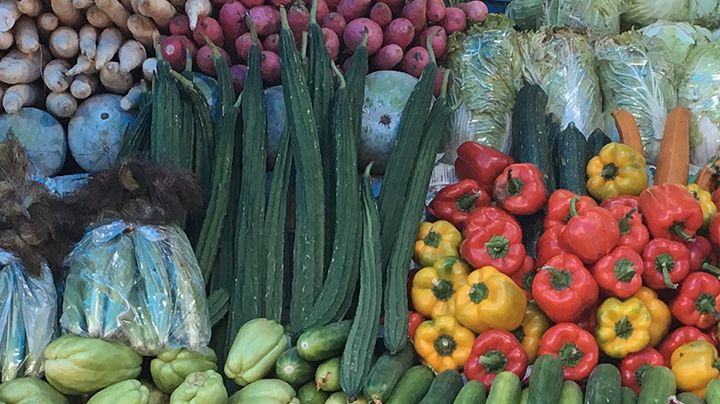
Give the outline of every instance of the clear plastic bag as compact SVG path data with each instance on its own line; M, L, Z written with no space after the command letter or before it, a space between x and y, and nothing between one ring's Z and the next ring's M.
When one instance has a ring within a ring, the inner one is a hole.
M43 369L43 351L57 334L58 298L52 275L47 265L43 265L40 277L36 278L26 274L19 259L4 250L0 250L0 354L2 381L5 382L21 376L39 376Z
M154 355L162 348L185 348L196 350L209 343L211 329L203 279L192 248L184 232L176 226L135 225L122 221L115 221L89 230L66 259L68 273L66 277L61 325L65 331L80 335L127 342L138 352L145 355Z
M617 35L620 31L620 17L623 5L621 0L549 0L545 8L544 22L546 26L559 27L569 27L588 30L589 34L592 38L599 38L611 35Z

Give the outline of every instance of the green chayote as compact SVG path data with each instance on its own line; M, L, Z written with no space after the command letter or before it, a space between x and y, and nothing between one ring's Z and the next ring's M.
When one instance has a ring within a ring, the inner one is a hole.
M128 404L149 404L149 389L138 380L130 379L109 386L93 395L87 404L115 404L119 403Z
M0 404L68 404L67 399L60 394L47 383L39 379L27 377L15 379L4 383L0 386Z
M278 379L263 379L250 384L231 396L228 404L291 404L295 400L296 392L290 385L283 381Z
M222 376L218 373L212 370L208 370L204 372L196 372L187 376L185 380L172 394L170 398L170 404L223 404L227 403L228 395L223 382Z
M236 336L227 358L224 370L226 376L242 387L261 379L271 373L279 356L288 348L289 342L288 338L285 334L283 326L271 320L260 318L249 321L241 327Z
M214 351L210 348L203 348L200 352L195 352L185 349L166 349L159 352L156 358L151 361L150 369L153 381L158 388L166 393L171 394L185 379L191 373L209 370L217 370L217 357Z

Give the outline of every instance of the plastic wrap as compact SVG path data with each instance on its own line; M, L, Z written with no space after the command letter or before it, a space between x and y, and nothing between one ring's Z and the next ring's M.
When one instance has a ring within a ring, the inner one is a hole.
M634 116L638 124L644 147L645 155L649 163L655 163L659 150L659 145L663 135L665 123L669 111L676 106L677 96L673 83L674 77L674 69L667 47L660 39L646 37L636 31L630 31L614 37L610 37L596 42L596 54L598 62L600 80L604 98L605 124L605 131L614 140L619 140L612 113L619 109L624 109Z
M90 229L68 257L66 263L68 270L65 286L61 325L64 330L78 335L125 341L141 354L154 355L162 348L185 348L196 350L208 344L210 337L210 321L202 276L190 243L182 230L174 226L133 225L120 220Z
M43 351L57 334L58 299L52 275L47 265L43 266L40 277L34 278L25 273L21 263L15 256L0 249L0 327L0 355L2 378L3 382L22 376L39 376L43 369Z
M594 50L587 36L577 31L569 29L551 29L546 31L529 32L521 36L520 41L524 65L523 76L528 83L540 85L548 96L547 112L551 113L560 119L561 127L565 128L572 122L587 138L594 129L603 128L602 99L599 80L596 70L596 62Z
M612 35L617 35L620 31L620 17L622 9L622 0L550 0L545 9L544 21L545 25L555 27L570 27L578 29L586 29L592 38L599 38Z
M682 76L686 59L688 55L695 47L712 41L712 33L705 28L684 22L677 22L659 21L639 30L644 35L650 37L656 37L662 40L667 46L671 60L675 66L675 75L678 82Z
M64 198L86 184L90 178L89 174L83 174L75 174L48 178L36 176L33 177L34 180L45 185L48 190L54 195L60 198Z
M544 0L513 0L508 5L506 9L506 14L515 22L517 27L524 30L530 30L537 29L542 23L542 19L544 7Z
M659 20L680 21L690 21L692 13L691 10L691 3L697 0L623 0L624 6L622 17L623 24L627 26L642 27L653 23Z
M464 33L457 33L450 36L448 62L452 72L452 84L449 92L452 102L460 106L451 116L450 131L443 161L450 163L455 161L457 147L466 141L473 140L506 151L509 147L509 125L517 91L521 85L522 70L516 32L510 19L501 15L490 15L484 24L473 25Z

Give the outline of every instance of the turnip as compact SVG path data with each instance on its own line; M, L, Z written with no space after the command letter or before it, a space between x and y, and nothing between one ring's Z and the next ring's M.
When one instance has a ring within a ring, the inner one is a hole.
M195 30L197 24L200 17L210 15L212 10L212 6L209 0L188 0L185 4L185 11L189 19L189 25L191 30Z
M262 50L266 50L274 52L279 54L280 44L280 38L279 34L276 33L268 35L262 42L261 47Z
M46 97L46 110L56 117L61 118L68 118L73 116L77 109L77 100L68 92L59 92L61 93L51 92Z
M129 111L135 109L139 103L142 97L143 89L143 84L139 83L133 86L124 97L120 100L120 106L123 111Z
M236 53L241 61L247 62L249 50L253 42L252 38L251 33L248 32L243 34L235 40L235 45L234 43ZM263 49L262 44L258 43L262 51Z
M330 11L327 4L325 0L318 0L317 2L316 17L316 21L321 22L322 22L324 18L328 15Z
M269 0L269 3L278 8L282 6L288 7L287 6L293 3L293 0Z
M220 47L224 46L224 40L223 31L218 21L211 17L207 16L203 16L199 18L198 23L193 32L193 39L198 46L202 46L206 44L205 37L216 45Z
M79 51L79 37L77 31L70 27L65 26L59 28L52 33L49 40L49 47L51 54L57 58L71 58L76 56Z
M404 53L403 49L398 44L388 44L379 49L379 51L373 56L372 61L373 65L379 70L391 70L402 61Z
M382 45L383 39L383 32L379 25L373 20L366 18L359 18L350 22L347 26L343 34L343 39L346 47L352 51L362 42L363 34L366 30L368 35L367 46L369 55L371 55L378 51Z
M371 0L340 0L337 6L337 12L343 15L346 21L351 21L365 16L368 12L368 10L371 4Z
M191 32L189 24L189 20L187 16L183 14L177 14L169 21L168 28L172 36L173 35L179 35L190 36ZM222 8L219 15L222 16ZM243 9L243 15L244 13L244 7Z
M128 20L128 28L134 39L146 46L151 47L160 40L160 33L157 26L153 20L140 14L132 14Z
M96 65L95 67L95 62L83 55L79 55L76 61L76 63L72 68L68 70L67 74L71 76L82 74L93 74L97 72Z
M123 37L119 29L115 28L107 28L101 32L98 42L95 61L95 66L98 71L115 56L121 45L123 40Z
M169 63L172 69L179 72L184 70L186 66L186 53L188 49L192 52L194 45L190 48L191 43L185 36L170 36L168 37L163 37L160 42L160 51L163 59Z
M279 55L273 52L267 51L263 51L261 55L261 66L262 76L264 81L269 84L277 84L280 80L280 75L281 61Z
M395 44L404 49L408 47L412 42L415 36L415 30L412 22L405 18L399 18L394 20L385 28L384 35L384 44Z
M325 42L325 46L328 52L329 56L332 60L336 60L339 54L340 50L340 40L335 32L327 28L322 28L323 33Z
M401 66L402 70L418 78L421 76L423 70L430 60L429 54L426 48L421 46L416 46L406 52L403 58Z
M9 114L17 113L22 107L31 106L35 106L39 104L42 98L42 89L38 86L34 84L16 84L7 88L3 96L2 104L5 111Z
M0 32L6 32L11 30L15 24L22 14L18 8L15 0L0 0Z
M158 26L163 29L168 27L170 21L176 13L175 6L167 0L138 0L138 12L153 19ZM188 10L188 14L191 29L195 29L193 22L193 17ZM197 16L198 19L206 14L199 12ZM187 4L195 0L189 0ZM108 14L111 18L112 18L112 15Z
M58 173L64 164L67 151L65 131L60 123L53 116L46 112L35 108L23 108L15 114L0 114L0 140L4 140L7 134L13 133L26 150L30 161L39 175L46 177L53 176Z
M333 30L339 37L341 37L346 27L346 22L343 16L336 12L330 12L322 21L321 27Z
M77 99L85 99L94 93L98 83L98 79L97 75L88 75L82 74L75 77L70 86L70 93Z
M124 6L117 0L96 0L95 5L99 7L112 21L115 26L124 31L127 31L127 21L130 16L130 14ZM61 20L62 23L62 17Z
M154 58L149 58L144 61L142 67L143 77L147 82L152 82L156 73L157 65L157 59L153 57Z
M431 46L436 59L442 57L445 53L447 49L447 35L444 29L440 26L432 26L425 29L419 38L419 44L426 44L429 36L432 35L432 39Z
M264 0L240 0L243 5L247 8L249 9L254 7L261 6L264 4Z
M279 32L280 20L279 11L271 6L258 6L260 7L255 7L249 10L249 14L256 27L258 36L262 37Z
M424 29L426 25L427 21L426 16L427 13L426 0L413 0L407 3L406 3L401 12L401 16L409 20L413 24L415 31L420 31Z
M392 20L392 12L390 8L387 4L378 2L371 8L370 13L370 17L373 21L377 22L380 27L384 28L389 25Z
M85 24L80 30L78 34L79 36L79 45L80 53L85 56L91 59L95 59L98 34L97 29L89 24Z
M99 29L103 29L112 26L112 21L109 16L96 5L93 5L87 9L85 13L88 23Z
M18 10L23 14L32 17L36 17L40 15L44 10L44 6L42 0L17 0L17 6Z
M405 3L405 0L377 0L377 2L386 4L389 6L393 13L393 15L399 15Z
M6 50L11 48L14 44L14 37L12 31L7 31L9 32L0 32L0 50Z
M131 72L136 68L140 66L147 57L146 51L144 47L140 42L131 39L126 41L120 48L118 52L118 59L121 73L127 73Z
M460 3L456 6L464 11L467 16L467 19L472 22L483 22L486 18L488 14L488 9L486 5L481 1L476 0L465 3Z
M226 41L233 41L248 30L245 20L245 15L247 10L243 4L239 1L235 0L227 3L221 7L218 15L218 19Z
M52 12L47 12L42 14L36 18L36 24L38 28L39 34L45 41L55 29L59 26L59 22L58 18Z
M444 19L442 25L448 35L456 32L460 32L465 30L467 23L467 18L465 12L458 8L454 7L450 7L446 9L446 14Z
M247 74L247 65L234 65L230 67L230 71L233 81L234 90L237 96L241 93L244 88L244 85Z
M105 64L99 72L100 81L108 92L119 94L125 94L132 86L133 82L133 78L131 74L122 72L119 63L114 61L112 61Z
M20 18L15 25L14 29L13 29L15 37L15 43L18 49L25 53L32 53L38 50L40 46L40 40L35 20L30 17L25 15Z
M437 23L443 20L445 16L446 12L446 8L445 4L443 0L427 0L427 8L426 12L427 14L427 18L430 22Z
M69 88L73 77L67 75L67 72L71 66L68 62L62 59L54 59L47 64L43 71L43 81L45 85L50 91L57 92L64 92Z
M214 77L216 75L214 61L212 52L210 48L206 45L198 50L196 57L196 64L201 71L206 74ZM226 51L222 48L218 48L218 50L223 59L225 59L226 63L230 63L230 58Z
M291 29L295 33L300 33L308 31L310 19L310 14L308 9L307 9L302 1L297 1L292 4L287 12L288 23Z
M30 83L40 78L42 71L50 58L45 48L42 45L39 50L31 54L25 54L16 49L13 49L0 59L0 82L8 84L17 84Z
M327 6L329 11L333 12L336 11L339 1L340 0L325 0L325 2Z

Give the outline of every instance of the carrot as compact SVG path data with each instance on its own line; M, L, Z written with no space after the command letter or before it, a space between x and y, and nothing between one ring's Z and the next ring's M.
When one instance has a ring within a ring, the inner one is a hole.
M113 93L120 94L124 94L133 86L133 76L129 73L123 73L120 68L120 63L112 61L105 64L99 73L100 81L107 90Z
M129 111L135 108L138 104L142 95L143 90L143 86L140 82L131 88L125 96L121 99L120 104L121 109L125 111Z
M130 14L126 8L117 0L96 0L95 4L111 19L115 26L124 31L127 32L127 21L130 16Z
M3 57L0 61L0 82L8 84L21 84L30 83L40 78L42 70L49 59L50 59L46 49L42 45L39 50L31 54L25 54L16 49L12 50Z
M89 24L85 24L78 32L79 38L79 45L80 53L85 56L91 59L95 59L98 33L96 28Z
M371 4L371 0L340 0L337 7L337 11L342 15L349 24L353 20L363 17L367 14Z
M115 28L108 28L103 30L99 37L96 54L95 66L98 71L115 56L122 43L123 37L119 29Z
M72 77L67 76L67 72L71 66L66 60L60 59L54 59L48 63L43 71L43 81L49 90L55 92L61 92L65 91L69 88Z
M0 32L6 32L13 28L16 22L20 18L21 14L18 8L15 0L0 0Z
M18 10L23 14L33 17L37 17L43 12L44 8L43 4L41 0L17 0L17 6Z
M99 29L102 29L110 27L113 25L112 21L109 16L96 5L93 5L87 9L85 13L88 23Z
M22 107L31 106L38 104L42 96L42 90L37 85L31 84L15 84L15 85L8 87L4 94L2 102L4 108L7 113L12 114L18 112Z
M166 0L140 0L138 6L139 13L153 19L160 29L164 29L168 27L170 21L176 13L176 10L172 3Z
M615 120L615 124L620 138L620 142L632 148L641 153L644 153L644 150L640 132L635 119L633 115L624 110L618 110L612 113L612 115Z
M143 73L143 77L146 81L151 82L153 81L156 70L157 62L157 58L151 57L153 58L148 58L143 62L142 69Z
M14 43L14 37L12 31L7 31L9 32L0 32L0 50L6 50L12 47Z
M687 185L688 179L689 161L690 147L689 142L690 120L690 112L687 108L681 107L676 107L668 116L660 146L660 150L654 177L654 185L660 185L669 183Z
M49 41L49 48L51 53L58 58L74 58L79 52L79 36L77 31L71 27L63 26L55 30L51 35Z
M140 14L134 14L128 19L127 26L134 39L146 46L151 46L155 43L160 40L160 33L157 26L153 20Z
M426 0L413 0L405 4L403 8L401 15L405 18L411 21L416 31L421 31L425 27L427 20L427 7Z
M376 22L381 26L379 27L385 28L392 20L392 12L390 8L387 4L383 3L376 3L372 7L370 11L370 18Z
M702 189L711 193L715 191L720 184L720 158L715 157L705 165L696 176L695 183Z
M34 19L24 14L17 22L14 28L15 42L18 49L24 53L32 53L38 50L40 46L38 30Z
M464 11L459 8L455 7L448 7L446 10L445 17L442 22L442 24L447 33L450 34L457 32L464 31L467 25L467 17Z
M61 24L73 27L78 27L81 23L83 19L81 11L72 6L72 0L50 0L52 10L58 18Z
M428 20L434 23L438 23L442 21L445 17L446 12L446 8L445 4L443 0L428 0L427 5L427 9L426 11Z
M49 113L59 118L68 118L73 116L77 109L77 101L69 92L62 92L58 93L52 92L46 96L46 108Z
M74 76L80 74L92 74L98 72L95 66L95 62L83 55L79 55L75 65L67 71L67 75Z
M98 81L97 75L89 75L81 74L76 76L70 86L70 91L71 95L77 99L85 99L92 95L97 87Z
M373 65L379 70L389 70L393 68L401 62L404 54L403 48L396 44L389 44L382 47L372 58Z
M212 10L212 6L209 0L188 0L185 4L185 11L189 19L189 25L191 30L195 30L199 19L202 16L209 16Z
M36 25L37 25L40 37L47 40L51 34L59 25L59 21L57 17L51 12L47 12L42 14L36 18Z
M405 18L397 18L390 23L384 30L384 45L395 44L399 46L403 49L407 48L412 42L415 36L415 32L414 27L411 21Z

